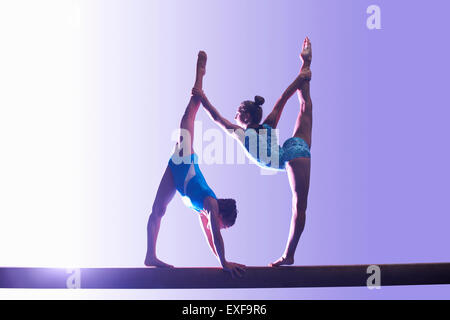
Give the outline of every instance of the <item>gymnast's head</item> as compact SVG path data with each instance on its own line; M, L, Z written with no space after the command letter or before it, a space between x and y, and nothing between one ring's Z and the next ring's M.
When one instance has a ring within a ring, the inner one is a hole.
M234 225L236 220L238 210L237 212L236 201L233 199L217 199L219 210L219 215L221 222L221 228L225 229L230 227Z
M255 101L245 101L241 103L236 114L235 119L238 125L242 127L247 128L255 125L259 125L262 119L263 111L261 106L264 104L265 100L262 96L255 96Z

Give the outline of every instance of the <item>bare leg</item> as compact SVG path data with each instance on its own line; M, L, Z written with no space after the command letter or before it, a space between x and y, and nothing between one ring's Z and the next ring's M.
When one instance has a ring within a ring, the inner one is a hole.
M144 262L146 266L167 267L174 267L159 260L156 255L156 244L161 221L166 211L168 205L173 198L176 192L171 169L167 167L159 186L155 200L152 208L152 212L149 218L147 229L147 254ZM181 121L181 128L189 131L191 140L188 145L191 151L193 151L192 147L194 134L194 120L201 102L199 97L192 96L189 102ZM198 55L196 78L194 86L202 90L202 81L206 71L206 63L207 57L205 52L200 51Z
M303 43L302 47L302 51L300 55L300 59L301 59L303 63L302 68L310 68L312 61L312 45L310 40L309 37L306 37Z
M284 265L292 265L294 262L294 256L300 238L305 226L307 203L309 189L311 160L310 158L299 158L291 160L287 165L286 168L292 193L292 215L288 240L284 253L280 259L269 265L274 267ZM303 138L310 148L311 146L312 118L312 101L310 95L310 81L301 81L299 89L299 98L301 107L296 123L293 136ZM308 38L304 42L301 58L304 62L301 72L309 71L312 58L311 53L311 44Z
M152 208L152 212L149 218L147 228L147 254L144 262L146 266L167 267L174 267L163 262L156 257L156 244L161 221L166 211L168 205L173 198L176 191L171 170L169 167L167 167L159 186Z
M264 121L264 124L269 124L273 129L277 128L282 113L287 102L292 96L296 91L297 93L300 87L301 87L303 82L311 80L311 74L310 67L312 56L311 44L308 37L306 37L303 43L302 51L300 57L303 63L300 73L296 79L289 86L283 93L282 95L277 101L271 113L267 117Z
M180 124L180 128L187 131L190 136L190 141L182 143L183 148L187 148L183 151L183 155L187 150L189 155L193 152L194 126L196 115L201 104L201 98L198 96L192 95L189 102L188 106L186 108ZM202 90L203 78L206 72L206 67L207 57L206 52L200 51L198 55L196 77L194 88ZM180 142L185 138L182 130L180 138Z
M300 238L305 226L307 202L309 188L310 174L310 158L298 158L290 161L287 165L287 171L292 193L292 216L290 226L290 230L288 239L284 253L280 259L269 265L273 267L284 265L292 265L294 262L294 256Z
M298 137L304 139L307 143L309 147L311 147L312 123L312 102L310 94L310 81L300 81L299 84L298 91L297 92L301 107L298 116L296 123L294 128L293 137ZM303 44L302 52L300 57L303 62L302 69L301 73L311 73L310 68L312 60L312 46L309 38L306 38Z
M312 102L310 94L310 81L303 81L298 92L299 101L300 101L301 108L298 115L294 129L293 137L298 137L303 139L308 145L311 149L312 137L312 124L313 120L312 107Z
M198 55L197 65L196 76L194 87L201 90L203 82L203 78L206 73L206 68L207 56L205 52L204 51L200 51Z

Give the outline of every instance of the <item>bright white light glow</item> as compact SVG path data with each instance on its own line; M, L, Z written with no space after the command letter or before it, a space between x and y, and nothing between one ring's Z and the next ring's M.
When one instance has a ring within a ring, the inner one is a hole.
M0 37L1 41L0 60L0 194L0 266L64 266L76 264L80 257L80 229L82 214L83 165L82 158L83 138L81 96L81 86L82 74L80 8L78 1L66 0L9 0L0 2Z

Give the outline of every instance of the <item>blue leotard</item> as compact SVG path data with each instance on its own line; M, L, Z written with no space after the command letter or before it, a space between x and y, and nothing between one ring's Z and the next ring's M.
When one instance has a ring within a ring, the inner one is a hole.
M254 160L258 165L264 168L281 171L285 170L287 162L297 158L312 158L308 144L301 138L297 137L293 137L287 140L282 147L278 144L278 138L272 127L266 124L264 124L256 129L249 128L245 132L245 147L250 158Z
M204 202L205 198L210 197L217 199L216 195L208 185L198 165L198 157L195 153L190 156L180 157L175 153L169 161L169 166L172 172L176 189L183 198L183 200L187 206L199 212L204 209Z

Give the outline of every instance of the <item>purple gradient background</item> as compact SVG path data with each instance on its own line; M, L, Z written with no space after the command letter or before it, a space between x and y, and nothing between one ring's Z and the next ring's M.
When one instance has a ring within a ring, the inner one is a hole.
M297 73L300 66L298 56L303 38L307 35L312 39L314 53L312 91L314 107L313 162L307 224L296 255L296 265L432 262L448 261L449 225L448 182L450 178L448 143L448 119L450 115L445 87L449 73L447 33L444 27L450 5L447 1L428 1L425 5L412 1L329 0L325 1L107 1L85 2L82 12L85 41L85 103L91 111L86 118L86 180L83 236L85 245L82 265L103 266L142 266L146 246L146 224L157 188L172 149L171 134L178 125L194 80L195 61L198 50L206 50L209 58L204 90L226 117L233 118L238 103L259 94L266 98L265 114ZM203 174L218 196L237 198L239 213L236 225L224 233L227 258L249 265L265 265L281 255L287 238L291 211L291 195L286 175L264 176L255 165L202 165ZM450 288L442 286L389 288L373 291L364 288L241 290L180 290L77 293L45 292L50 296L113 298L316 299L379 299L450 298ZM163 221L157 247L160 258L177 266L218 266L201 233L197 218L176 195ZM279 126L282 141L290 136L299 107L295 96L287 105ZM369 31L366 26L366 8L372 4L380 5L382 12L382 30ZM203 130L216 127L201 110L196 120L202 121Z

